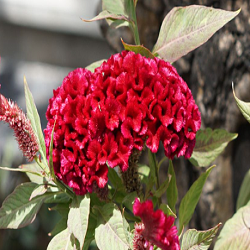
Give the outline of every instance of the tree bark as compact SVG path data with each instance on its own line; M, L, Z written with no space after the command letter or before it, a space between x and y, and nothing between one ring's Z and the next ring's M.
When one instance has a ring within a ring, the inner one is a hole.
M233 214L237 197L241 183L246 172L249 168L250 154L249 155L250 139L250 127L241 114L235 103L232 92L232 82L234 82L236 94L239 98L245 101L250 101L250 2L246 0L229 1L217 0L196 0L192 1L188 0L183 1L175 0L139 0L137 10L139 31L142 44L151 50L156 42L161 23L166 14L175 6L185 6L193 4L200 4L226 10L237 10L241 7L241 12L238 16L219 31L204 45L177 61L174 65L179 73L187 83L192 91L193 95L200 110L202 118L202 127L223 128L230 132L239 133L238 139L230 143L222 155L215 160L216 167L211 173L204 187L201 199L197 207L196 212L189 226L193 228L205 230L214 226L220 222L224 223ZM181 159L174 162L177 175L179 192L179 199L181 199L195 179L205 170L200 168L195 168L187 161ZM122 29L115 30L109 27L104 20L101 25L104 36L115 52L123 50L120 40L121 36L127 43L133 43L133 38L128 28L123 27Z

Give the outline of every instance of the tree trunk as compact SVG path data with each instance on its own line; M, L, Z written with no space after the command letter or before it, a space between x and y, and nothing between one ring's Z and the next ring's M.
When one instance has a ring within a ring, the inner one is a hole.
M241 13L232 21L215 34L207 43L177 61L174 65L179 73L184 79L190 87L198 105L202 116L202 127L223 128L230 132L240 133L238 139L230 143L222 155L215 160L216 168L213 170L204 187L202 195L194 216L189 226L193 228L205 230L214 226L220 222L224 222L231 217L234 211L239 188L245 173L249 168L250 156L249 152L250 142L250 127L241 114L235 103L232 93L232 80L234 83L236 94L239 98L245 101L250 101L250 2L241 0L234 1L212 0L197 1L159 0L139 0L137 10L139 31L142 44L151 50L156 42L161 23L165 15L175 6L185 6L193 4L200 4L226 10L237 10L241 7ZM205 170L193 167L188 161L181 159L174 162L178 180L179 195L181 199L194 180ZM120 40L121 36L127 43L133 43L132 33L126 27L116 30L109 27L104 20L101 25L104 36L115 52L123 50Z

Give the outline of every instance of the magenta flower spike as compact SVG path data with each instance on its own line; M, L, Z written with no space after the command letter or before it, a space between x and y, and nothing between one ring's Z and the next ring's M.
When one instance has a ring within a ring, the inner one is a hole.
M18 106L18 105L13 102L10 100L8 101L4 96L0 94L0 121L3 121L9 124L9 126L13 129L16 139L18 143L19 147L28 161L32 161L36 155L37 151L38 153L39 148L36 137L32 129L31 124L29 120L24 113Z

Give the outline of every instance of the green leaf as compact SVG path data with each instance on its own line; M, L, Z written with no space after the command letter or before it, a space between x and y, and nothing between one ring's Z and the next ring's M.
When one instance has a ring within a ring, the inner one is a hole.
M49 148L49 165L50 175L55 182L56 180L56 176L54 172L53 161L53 142L54 130L56 122L55 120L54 124L53 129L51 133L51 136Z
M15 229L24 227L33 222L35 218L38 211L46 198L51 196L51 193L47 193L43 195L35 197L31 201L30 198L32 193L36 188L38 184L32 183L24 183L18 186L17 186L13 193L10 194L4 201L0 210L0 229Z
M150 174L150 170L149 166L140 164L138 164L138 172L141 182L145 183L146 184L147 184L149 175Z
M167 204L163 204L163 202L160 206L160 208L163 212L169 216L174 216L172 217L177 218L176 214L175 214Z
M97 61L87 66L86 69L87 69L93 73L97 67L101 66L101 64L106 60L104 59Z
M37 172L27 168L22 168L23 164L22 166L19 166L19 168L15 168L1 167L0 165L0 170L10 171L17 172L22 172L27 174L27 175L29 174L33 176L36 176L37 180L39 177L39 180L43 179L43 176L41 171ZM26 164L29 165L38 165L33 163L31 164Z
M188 224L194 212L196 206L199 200L202 190L207 178L209 175L211 171L215 166L211 166L213 167L208 168L192 185L182 200L180 204L179 213L179 234L181 233L184 227L184 226Z
M79 244L72 234L69 233L67 228L54 237L50 242L47 248L47 250L80 250Z
M57 223L53 229L48 235L53 237L61 232L67 228L67 216L66 218L64 217L60 219L58 223L57 221Z
M147 48L142 45L131 45L126 43L121 39L122 42L125 50L132 51L136 53L137 54L141 54L141 55L152 59L156 57L147 49Z
M25 77L24 78L24 83L25 95L26 103L27 115L31 123L31 125L35 135L37 138L39 146L39 151L42 157L42 159L44 163L45 169L43 170L47 172L45 173L48 173L47 161L46 156L46 150L44 138L41 126L40 118L37 110L35 104L33 97L30 91Z
M102 9L111 12L109 13L124 15L126 16L127 14L126 8L126 4L127 0L115 0L117 1L109 0L102 0Z
M41 171L41 167L36 163L35 162L33 163L20 165L19 167L20 171L25 172L28 177L29 178L31 182L39 184L48 183L48 179L45 177L45 173Z
M95 238L94 236L95 232L96 225L96 221L92 214L90 212L88 227L87 232L85 238L83 249L84 250L89 250L89 247L91 243Z
M214 250L248 250L250 245L250 201L247 205L241 208L237 211L232 218L227 221L222 229L218 238L215 245Z
M122 202L123 205L131 211L133 212L133 204L135 200L136 197L138 197L136 190L135 192L130 193L125 196Z
M110 167L108 169L108 178L114 188L118 190L125 190L124 187L123 183L121 179L115 169L114 169Z
M198 231L195 229L191 229L186 231L183 236L181 248L183 250L207 250L211 244L213 239L216 235L221 225L221 223L218 224L218 225L208 230L204 231Z
M189 160L195 166L206 166L210 165L225 148L228 144L231 141L237 138L238 135L235 133L230 133L223 129L217 129L213 130L210 128L208 128L204 130L199 130L196 135L196 144L191 157Z
M48 210L52 211L56 211L61 215L61 219L59 221L55 226L53 230L47 235L52 236L54 236L67 228L67 222L69 210L69 204L59 204Z
M153 187L156 182L157 177L156 176L156 171L158 171L157 167L157 163L155 154L150 151L150 149L148 149L148 155L149 163L150 173L149 180L146 187L146 197L148 196L151 191Z
M36 197L42 195L46 193L48 189L47 185L37 185L37 186L33 191L31 194L31 195L29 200L31 200Z
M99 213L96 230L95 231L95 237L98 248L102 250L128 250L130 246L128 241L127 240L127 236L124 230L124 225L123 218L119 209L117 209L116 205L111 203L107 203L104 207L95 207L95 208Z
M86 196L76 196L73 200L70 206L70 210L69 211L67 224L68 226L69 232L72 233L79 242L82 249L84 242L84 241L88 226L89 215L90 211L90 199L88 195L84 195Z
M241 100L237 98L235 94L234 87L232 87L233 89L233 94L236 101L236 103L240 110L242 114L249 123L250 123L250 103L248 102L241 101Z
M234 12L197 5L192 5L187 7L176 7L171 10L167 15L163 21L160 31L158 39L155 45L153 50L153 54L158 55L166 61L173 62L195 49L204 43L217 31L236 16L239 14L240 10Z
M250 200L250 184L249 186L250 180L250 169L246 174L242 183L240 189L237 201L236 210L237 210L241 207L246 205Z
M178 191L176 181L175 171L174 170L172 160L169 160L168 175L171 175L171 179L167 190L167 201L170 208L173 212L175 215L176 211L175 206L177 202L178 198Z
M120 20L125 21L129 21L127 16L120 14L116 14L106 10L101 11L98 15L93 18L89 20L81 19L85 22L91 22L100 20L105 19L112 19L109 21L113 20L111 21Z
M57 204L60 203L58 204L64 203L68 203L70 200L69 196L66 193L62 192L59 192L55 193L51 193L51 195L43 201L45 202L43 203L53 203Z
M153 195L158 198L160 198L166 191L170 183L171 179L171 175L168 174L166 179L157 190L153 192Z

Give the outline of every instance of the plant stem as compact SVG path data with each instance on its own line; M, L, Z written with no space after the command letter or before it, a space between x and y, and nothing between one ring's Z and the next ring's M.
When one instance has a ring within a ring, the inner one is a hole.
M131 6L130 9L131 13L130 14L131 19L132 19L130 23L130 29L132 30L134 37L135 43L136 45L140 45L140 41L138 28L136 14L136 5L132 2L134 1L131 1L130 6Z
M75 194L65 185L59 180L56 178L55 179L53 178L54 183L56 184L59 189L65 193L72 199L75 197Z
M156 182L156 189L158 190L160 186L159 175L159 168L157 163L156 161L155 168ZM158 205L160 206L162 203L161 197L159 197L158 200Z
M44 166L44 165L36 155L34 158L34 159L36 162L45 173L48 177L50 175L51 174L47 171L46 166Z

